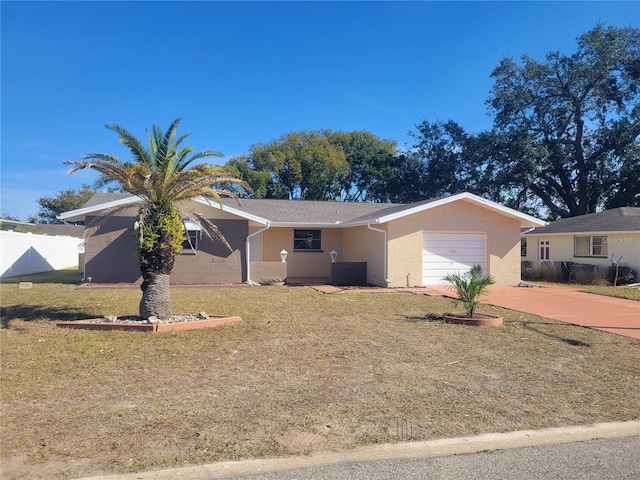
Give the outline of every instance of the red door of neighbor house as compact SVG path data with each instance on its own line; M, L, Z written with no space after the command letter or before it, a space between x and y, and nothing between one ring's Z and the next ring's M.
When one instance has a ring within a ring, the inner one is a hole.
M547 240L540 240L539 245L540 243L540 252L539 259L542 261L549 260L550 258L550 247L549 243L551 243Z

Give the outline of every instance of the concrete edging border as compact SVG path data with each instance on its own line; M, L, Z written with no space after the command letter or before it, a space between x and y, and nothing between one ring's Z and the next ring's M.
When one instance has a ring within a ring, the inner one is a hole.
M526 430L503 433L491 433L465 437L369 446L343 452L336 452L316 455L223 462L199 466L160 470L128 474L87 477L77 480L136 480L142 478L151 480L194 479L206 478L211 480L236 476L323 465L352 462L412 458L421 458L475 453L487 450L504 450L525 447L586 441L602 438L614 438L640 435L640 421L601 423L587 426L557 427L535 430Z
M213 316L206 319L186 322L180 322L160 324L143 324L117 323L104 323L99 319L83 321L71 321L57 322L56 326L65 328L78 329L108 331L114 330L125 331L150 332L182 331L187 330L209 328L231 323L241 322L242 320L240 316L221 317Z

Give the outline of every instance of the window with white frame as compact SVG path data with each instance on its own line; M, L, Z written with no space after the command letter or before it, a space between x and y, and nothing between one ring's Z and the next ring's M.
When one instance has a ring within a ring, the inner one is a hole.
M321 238L321 230L300 230L296 229L294 232L294 251L322 251Z
M197 251L199 246L200 231L200 227L191 221L186 220L182 223L184 223L185 233L185 238L182 245L182 249L181 253L188 253Z
M526 257L527 255L527 240L526 238L522 238L521 241L521 257Z
M589 256L606 257L607 255L607 236L574 236L574 256L579 257Z

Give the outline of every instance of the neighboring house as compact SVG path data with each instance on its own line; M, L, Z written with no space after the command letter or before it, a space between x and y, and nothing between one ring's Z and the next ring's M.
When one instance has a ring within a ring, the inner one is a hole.
M620 265L631 267L640 276L640 207L621 207L597 213L589 214L553 221L547 226L533 229L522 234L522 260L536 266L544 262L551 262L557 265L568 262L597 266L602 272L612 265L612 260L620 261Z
M468 193L457 195L409 204L384 204L260 199L224 199L222 204L204 198L191 201L187 207L198 211L216 224L232 247L232 252L219 242L211 241L194 223L184 222L190 239L177 259L171 278L173 284L193 284L259 282L266 277L329 279L332 275L330 252L335 252L338 264L366 264L366 283L385 287L406 287L442 284L445 274L466 271L477 262L502 285L517 285L520 280L520 229L546 225L543 221ZM116 216L108 217L94 235L86 238L85 275L95 283L140 282L140 273L135 253L135 218L139 199L128 195L98 193L83 208L60 215L61 219L72 221L84 220L89 223L109 209L120 208ZM286 251L286 263L281 262L282 251Z

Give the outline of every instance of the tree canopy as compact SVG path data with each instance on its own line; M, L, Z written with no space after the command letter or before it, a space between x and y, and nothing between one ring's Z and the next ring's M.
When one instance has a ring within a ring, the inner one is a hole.
M640 34L638 29L597 26L578 38L578 49L572 56L550 51L543 63L524 54L519 64L511 58L504 58L491 74L495 82L487 103L495 122L492 130L473 134L466 133L455 121L419 123L411 134L416 142L405 154L405 162L398 167L397 184L393 189L403 199L424 198L469 191L526 212L553 218L575 216L617 206L640 205Z
M495 83L487 104L494 115L494 136L502 139L498 144L503 151L502 160L497 169L502 178L510 178L523 205L547 207L553 217L566 217L591 213L604 206L633 205L640 203L638 140L640 132L640 31L635 28L617 28L598 25L578 38L578 50L569 56L556 52L547 53L545 63L524 55L520 64L509 58L504 58L492 73Z
M493 117L493 128L479 133L468 133L454 120L418 123L410 134L415 142L407 149L398 152L396 142L380 139L367 131L335 132L328 130L289 133L269 143L253 145L249 154L231 159L226 166L253 187L253 197L270 198L387 202L409 202L468 191L531 214L553 218L574 216L614 207L640 205L640 31L636 28L617 28L598 25L577 39L577 51L571 55L550 51L542 62L524 54L519 61L505 57L492 72L494 85L487 100L488 111Z
M40 207L39 211L36 217L30 217L28 222L36 223L57 224L62 222L56 217L64 212L81 208L95 193L89 184L83 184L81 189L69 189L60 191L54 196L46 196L38 199L38 203Z
M225 166L250 185L254 198L362 201L384 201L386 194L386 179L392 174L396 142L379 139L367 131L345 132L335 132L328 130L307 132L291 132L266 144L253 145L249 154L231 159Z

